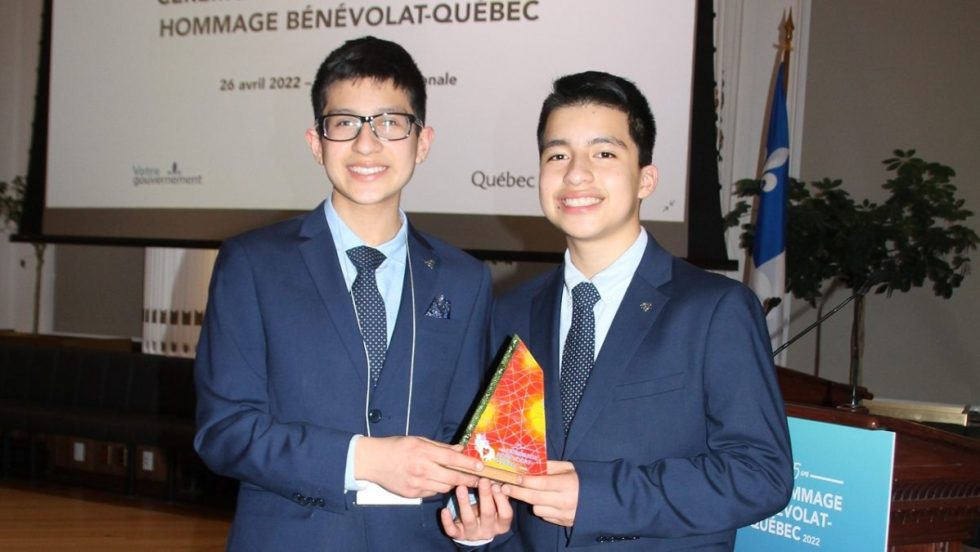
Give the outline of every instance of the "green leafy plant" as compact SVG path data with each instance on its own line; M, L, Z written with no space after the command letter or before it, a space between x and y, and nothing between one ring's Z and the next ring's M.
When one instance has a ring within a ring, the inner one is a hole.
M19 231L19 227L23 213L24 201L27 185L26 179L20 175L8 182L0 182L0 231L6 230ZM32 326L33 333L38 333L40 308L41 286L45 254L47 243L34 241L32 245L36 256L35 273L34 306Z
M17 176L10 182L0 182L0 220L3 223L4 229L15 229L19 224L23 211L23 200L26 189L26 181L22 176Z
M882 161L892 176L882 186L890 195L880 204L868 200L856 201L842 186L842 181L827 178L809 183L791 180L788 192L787 218L786 291L820 309L817 301L840 286L852 290L854 297L854 318L851 335L852 378L856 373L863 347L864 294L872 289L877 293L905 292L930 282L936 295L948 299L970 271L969 252L976 248L980 240L975 232L962 223L974 214L964 207L964 200L956 197L956 187L951 181L955 174L953 168L916 157L915 150L896 150L893 157ZM726 227L735 227L751 210L749 199L761 194L761 180L745 179L735 183L736 196L743 198L725 218ZM751 221L741 225L740 245L750 251L756 228Z

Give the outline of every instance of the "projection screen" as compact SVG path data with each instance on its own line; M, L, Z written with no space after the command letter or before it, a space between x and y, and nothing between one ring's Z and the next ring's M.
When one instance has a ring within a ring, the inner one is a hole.
M538 111L554 77L593 68L621 75L635 81L651 103L659 127L653 162L660 168L660 187L642 206L642 215L680 255L684 246L695 14L695 1L603 0L555 0L443 2L317 2L289 0L55 0L53 6L44 234L53 235L211 241L315 207L329 192L329 182L311 155L302 135L314 122L309 93L314 72L328 52L349 39L370 34L398 42L413 54L428 82L428 123L437 134L429 160L419 167L403 196L403 207L420 227L434 231L463 247L495 250L558 251L563 243L542 217L538 206L535 131Z

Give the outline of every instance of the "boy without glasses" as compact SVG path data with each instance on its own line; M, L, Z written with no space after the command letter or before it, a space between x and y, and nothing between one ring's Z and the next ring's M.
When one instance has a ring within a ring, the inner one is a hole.
M738 282L704 272L669 254L640 226L639 203L655 191L659 174L651 161L656 127L646 99L630 81L606 73L586 72L559 78L542 106L538 127L540 163L539 197L544 215L566 235L567 249L563 265L501 297L494 309L493 345L516 333L522 337L545 371L546 412L549 459L548 476L525 476L520 486L505 485L502 492L516 499L513 534L495 540L493 546L511 550L674 550L731 551L736 529L775 513L787 503L792 486L792 464L785 416L772 362L768 335L758 298Z

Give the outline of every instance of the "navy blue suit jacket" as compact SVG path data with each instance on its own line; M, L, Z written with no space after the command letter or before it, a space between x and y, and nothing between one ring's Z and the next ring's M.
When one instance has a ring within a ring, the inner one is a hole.
M697 269L663 250L652 237L601 348L566 439L562 427L559 368L559 318L564 266L533 280L500 298L495 309L492 343L499 344L512 334L520 335L544 370L549 458L572 461L580 484L575 526L568 530L536 518L525 503L516 503L513 538L499 538L494 547L520 551L591 550L731 550L736 529L772 514L787 504L792 487L791 453L782 399L778 389L764 317L757 296L738 282Z
M367 369L364 349L322 205L305 215L233 238L223 244L215 266L195 370L198 398L196 448L210 469L242 481L228 544L230 550L456 550L454 543L443 534L437 517L445 497L426 499L421 507L358 507L353 504L354 493L344 493L346 456L351 435L366 433L365 408ZM443 442L451 442L480 391L487 366L491 291L489 269L461 251L409 227L408 241L416 301L414 315L408 269L399 311L379 383L371 392L372 436L404 435L414 323L416 327L414 374L410 433ZM427 315L428 309L440 294L449 302L449 318Z

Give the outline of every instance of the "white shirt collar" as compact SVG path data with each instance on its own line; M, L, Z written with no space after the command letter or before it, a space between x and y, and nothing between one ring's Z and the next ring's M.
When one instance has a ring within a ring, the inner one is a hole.
M641 228L638 236L631 246L610 265L598 273L590 280L596 287L602 300L619 296L616 302L617 307L641 261L649 240L647 232ZM587 280L585 277L571 261L570 252L566 249L564 256L564 279L566 290L570 297L571 291L577 284Z
M349 249L366 244L343 220L334 207L329 196L324 203L324 210L348 289L352 285L357 273L356 269L345 252ZM386 255L386 259L377 270L382 271L389 267L403 271L407 254L407 218L404 212L399 208L401 225L395 236L391 240L374 247Z

